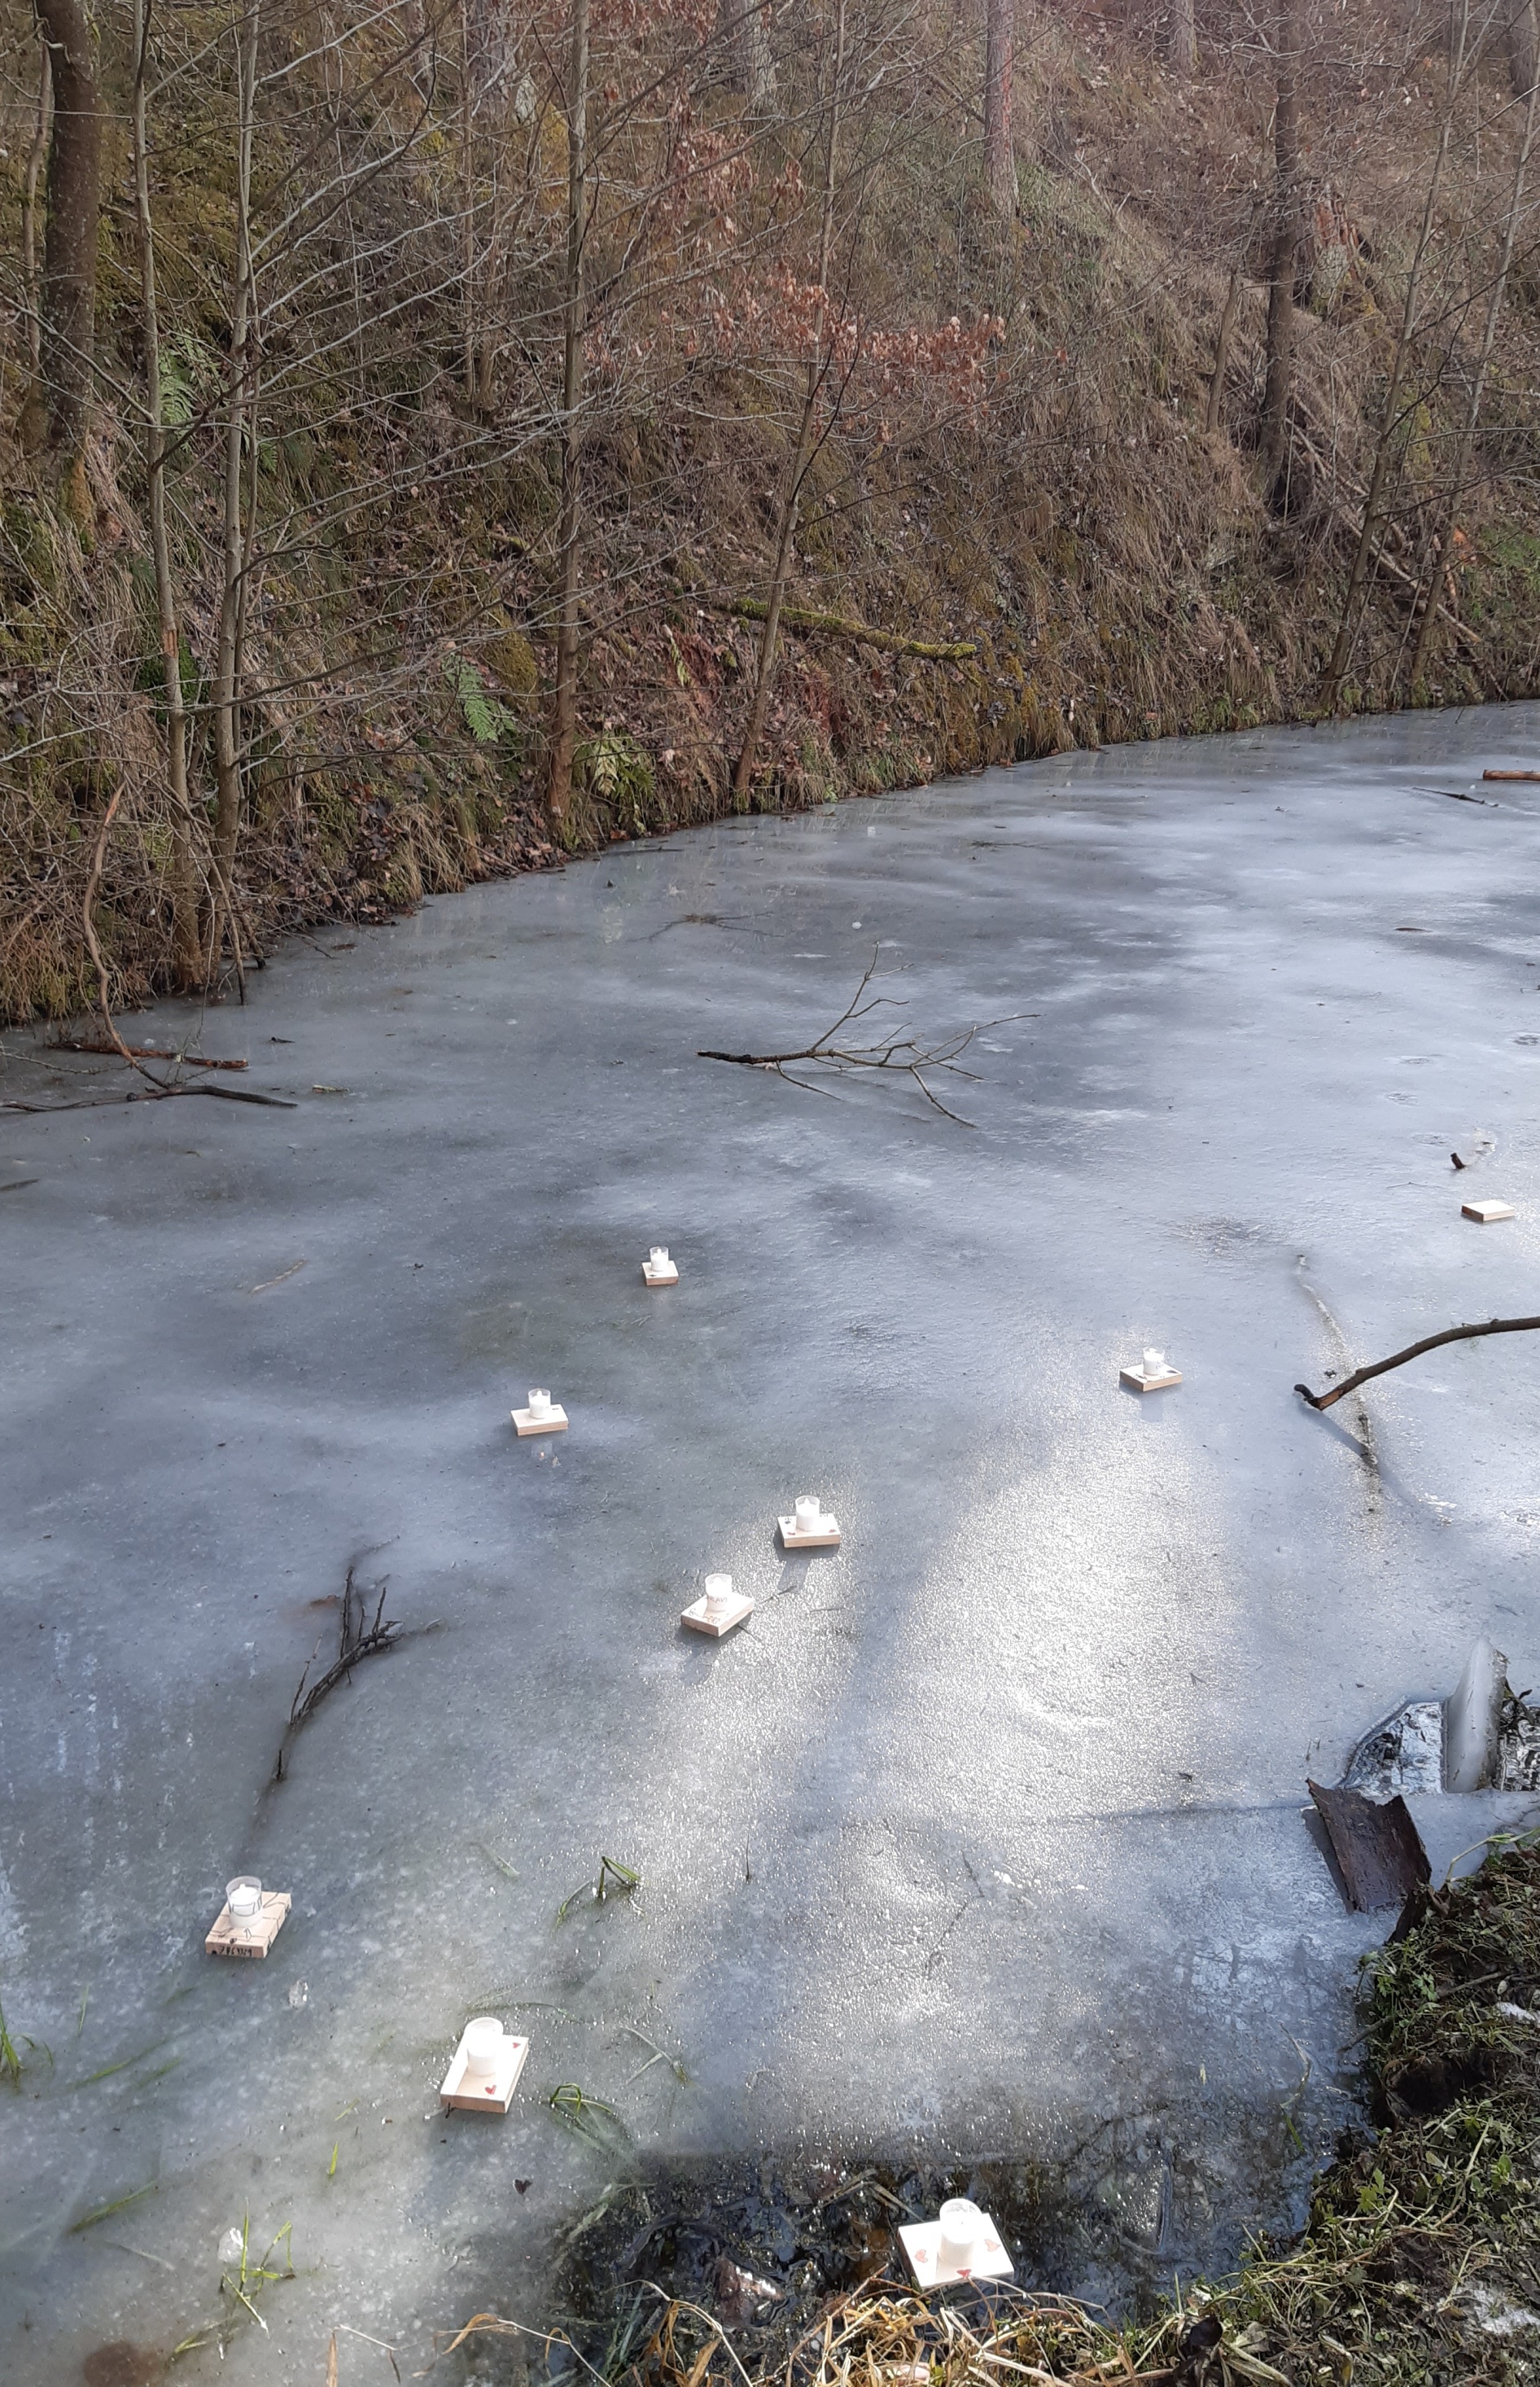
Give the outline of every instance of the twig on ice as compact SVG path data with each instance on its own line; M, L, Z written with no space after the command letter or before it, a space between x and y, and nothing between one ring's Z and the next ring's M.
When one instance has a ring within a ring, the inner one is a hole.
M1463 1339L1473 1339L1492 1334L1525 1331L1540 1331L1540 1316L1508 1320L1494 1320L1483 1323L1460 1325L1422 1339L1382 1361L1370 1364L1354 1372L1330 1391L1319 1396L1302 1383L1294 1388L1316 1410L1325 1410L1364 1383L1439 1346Z
M354 1582L357 1560L348 1566L342 1606L338 1657L332 1666L307 1689L310 1661L307 1663L295 1695L272 1778L274 1783L284 1780L285 1758L295 1736L334 1687L350 1677L353 1667L364 1659L395 1647L400 1628L394 1621L382 1621L388 1577L372 1588L378 1594L372 1622L367 1623L366 1595Z
M869 1068L909 1077L935 1109L962 1125L974 1125L941 1101L922 1073L941 1069L978 1083L980 1074L962 1067L958 1057L983 1029L1000 1026L1030 1015L1016 1015L971 1025L927 1047L911 1036L866 1044L840 1044L837 1040L844 1029L870 1017L880 1007L903 1007L901 999L866 995L877 965L877 949L848 1007L829 1028L804 1048L778 1053L735 1053L701 1049L696 1057L769 1070L805 1091L831 1092L790 1073L797 1067L823 1067L836 1072Z

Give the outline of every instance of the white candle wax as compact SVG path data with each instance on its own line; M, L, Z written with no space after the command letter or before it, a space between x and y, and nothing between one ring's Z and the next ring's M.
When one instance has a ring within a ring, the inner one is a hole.
M532 1418L542 1419L549 1415L552 1407L549 1389L539 1388L531 1388L528 1393L528 1408Z
M262 1892L259 1879L250 1876L237 1876L227 1885L226 1898L232 1918L249 1922L261 1913Z
M704 1580L704 1598L707 1613L714 1617L720 1616L734 1601L733 1580L730 1574L723 1572L708 1573Z

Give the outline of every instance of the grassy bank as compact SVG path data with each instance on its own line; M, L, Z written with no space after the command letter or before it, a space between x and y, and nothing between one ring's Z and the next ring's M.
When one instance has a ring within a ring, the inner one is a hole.
M568 2277L569 2300L587 2309L571 2337L597 2376L632 2387L973 2387L1027 2378L1095 2387L1123 2380L1241 2387L1522 2387L1540 2373L1540 1848L1518 1847L1443 1892L1420 1894L1395 1939L1366 1965L1362 2002L1366 2120L1344 2130L1335 2159L1317 2183L1304 2236L1291 2247L1255 2246L1235 2278L1194 2286L1140 2318L1116 2326L1057 2294L954 2289L924 2299L892 2283L903 2273L893 2232L906 2210L901 2184L874 2167L805 2203L793 2239L724 2235L721 2212L692 2216L637 2188L611 2196L603 2217L613 2251L608 2271L588 2254ZM524 2377L538 2334L486 2313L445 2339L444 2351L486 2377ZM988 2194L987 2184L958 2172L941 2192Z

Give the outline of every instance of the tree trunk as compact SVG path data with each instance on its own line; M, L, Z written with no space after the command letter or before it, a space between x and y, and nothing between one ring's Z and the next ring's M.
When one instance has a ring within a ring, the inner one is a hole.
M1451 467L1441 530L1431 542L1428 567L1430 582L1412 656L1409 677L1414 690L1421 678L1438 608L1436 597L1439 572L1446 567L1456 514L1461 501L1466 472L1478 428L1481 408L1513 257L1535 129L1540 83L1533 73L1528 89L1523 133L1515 166L1498 268L1490 294L1482 344L1466 414Z
M1231 341L1239 308L1242 280L1239 267L1232 269L1217 335L1214 364L1210 380L1205 414L1205 431L1211 434L1219 429Z
M1173 71L1185 80L1196 72L1197 52L1194 0L1172 0L1169 26L1169 62Z
M1294 340L1294 295L1300 235L1299 70L1302 44L1302 0L1279 0L1275 27L1276 69L1274 216L1270 258L1265 384L1261 421L1260 455L1268 495L1272 497L1285 480Z
M1430 174L1416 248L1408 273L1403 310L1388 381L1382 419L1357 539L1332 657L1322 684L1321 701L1329 708L1335 705L1355 642L1357 612L1374 544L1382 502L1400 425L1400 396L1414 334L1421 271L1433 232L1435 212L1449 148L1469 36L1470 0L1458 0L1445 103L1434 160Z
M1534 0L1519 0L1508 30L1508 51L1511 87L1516 97L1528 98L1540 73L1540 14Z
M743 26L743 76L748 112L756 120L768 120L777 112L777 78L770 44L767 6L751 4L745 12Z
M40 76L36 126L24 173L21 217L22 262L32 386L35 392L41 387L42 294L38 267L36 226L36 198L40 176L47 155L51 132L53 98L51 56L45 43L40 45Z
M986 82L984 99L984 135L986 186L991 205L1004 218L1014 217L1018 196L1014 144L1012 95L1015 38L1015 0L986 0Z
M820 224L818 267L819 298L814 334L814 353L808 364L797 439L789 474L783 485L778 512L775 562L748 717L734 776L732 796L736 810L747 810L754 764L769 705L779 626L791 562L802 493L814 448L817 401L825 364L820 353L827 307L827 284L831 259L846 32L846 0L839 0Z
M576 738L581 445L579 412L583 398L588 82L588 0L573 0L572 44L568 115L568 208L562 444L562 502L560 534L562 588L558 629L550 762L547 802L550 827L559 840L565 840Z
M209 941L210 965L217 969L225 923L236 931L234 887L243 795L240 741L240 659L247 544L243 526L241 469L245 438L256 429L248 421L254 368L250 196L260 0L248 0L246 19L237 36L239 113L236 189L236 247L232 301L231 348L223 481L222 578L213 701L216 758L217 807L215 846L217 885L216 919Z
M81 459L93 386L95 290L100 199L101 105L88 0L37 0L37 16L51 64L54 108L46 187L48 213L41 288L40 359L43 442L60 458L72 512L83 520L84 490Z
M148 184L146 101L150 0L134 0L134 69L133 103L133 161L140 255L143 335L147 387L146 459L151 534L160 641L165 674L167 778L171 805L173 941L177 983L183 991L196 987L202 974L192 816L187 788L185 716L181 668L179 626L165 506L165 443L161 399L153 227Z

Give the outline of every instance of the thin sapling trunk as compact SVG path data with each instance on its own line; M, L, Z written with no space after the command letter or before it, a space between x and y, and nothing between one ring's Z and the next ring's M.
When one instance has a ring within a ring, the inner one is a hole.
M562 501L560 529L561 588L548 802L550 824L559 840L566 837L576 737L576 687L578 650L581 436L579 415L583 394L585 312L585 250L587 200L588 0L574 0L568 115L568 206L562 438Z
M186 726L181 669L179 620L167 526L165 495L166 447L162 411L153 226L148 183L146 103L150 0L134 0L134 69L133 119L133 158L141 273L142 324L146 376L146 457L151 535L160 645L165 675L167 773L173 846L172 885L174 955L178 985L186 990L196 984L201 974L197 893L186 763Z

